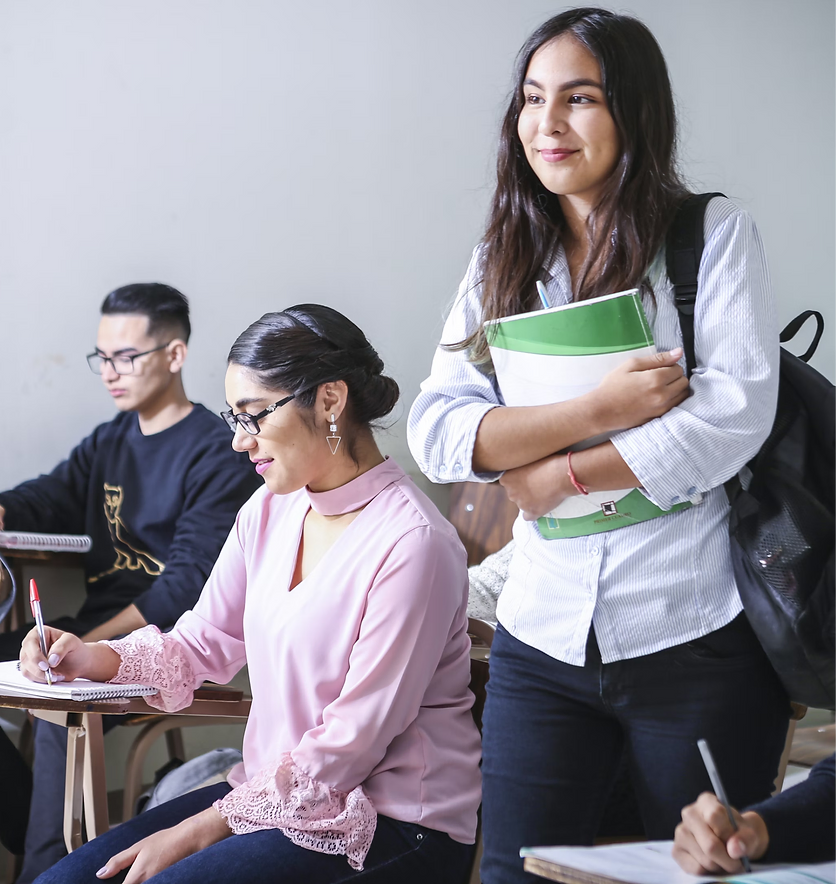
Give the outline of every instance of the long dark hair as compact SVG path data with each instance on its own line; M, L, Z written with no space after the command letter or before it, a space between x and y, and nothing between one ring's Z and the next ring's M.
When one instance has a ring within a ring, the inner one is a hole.
M345 417L353 426L368 429L377 421L392 411L399 397L398 384L383 373L383 362L360 328L339 312L329 307L315 304L300 304L279 312L267 313L241 333L229 351L228 362L249 369L266 389L295 394L295 406L309 413L316 401L317 389L321 384L341 380L347 384L348 398ZM354 457L353 443L356 433L345 436L349 456Z
M676 170L676 118L668 72L661 49L646 26L634 18L599 8L576 8L553 17L538 28L525 43L517 57L514 89L501 127L497 163L497 183L483 244L481 273L483 320L496 319L535 308L537 301L535 282L552 258L565 223L558 197L546 190L530 166L516 128L524 102L523 84L532 55L543 45L567 33L584 45L599 63L606 101L619 135L621 155L586 223L591 248L574 291L574 300L585 300L633 287L648 288L644 278L662 242L676 207L689 193ZM487 345L481 325L470 337L450 349L468 349L473 362L487 361Z

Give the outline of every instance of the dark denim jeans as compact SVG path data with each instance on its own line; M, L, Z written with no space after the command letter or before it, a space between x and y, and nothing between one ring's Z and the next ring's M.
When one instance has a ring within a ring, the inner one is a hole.
M790 710L787 697L743 614L731 623L702 638L646 656L603 665L593 631L588 641L586 666L575 667L560 662L516 639L499 625L492 648L483 737L483 820L484 852L481 869L483 884L513 884L538 880L522 870L521 846L590 844L595 836L622 754L626 759L648 839L671 839L682 808L711 786L695 741L707 738L732 803L740 807L769 796L786 736Z
M154 884L295 884L335 884L354 881L375 884L463 884L475 848L454 841L444 833L379 815L374 839L362 871L352 870L344 856L330 856L295 845L278 830L274 829L229 837L179 862L153 877ZM94 874L112 856L152 833L170 827L210 806L230 790L228 784L218 784L189 793L144 813L114 828L75 851L37 879L37 884L89 884L98 880ZM122 882L125 876L124 872L107 881Z
M22 854L24 849L24 839L32 789L32 773L15 746L4 730L0 727L0 772L2 772L3 798L0 802L0 841L11 853Z

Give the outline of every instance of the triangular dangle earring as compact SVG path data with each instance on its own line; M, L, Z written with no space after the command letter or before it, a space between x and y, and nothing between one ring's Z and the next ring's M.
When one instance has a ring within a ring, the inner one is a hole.
M335 420L335 416L332 412L330 419L330 426L329 424L330 435L326 436L326 439L330 448L332 455L336 454L341 441L341 436L336 434L337 432L337 426Z

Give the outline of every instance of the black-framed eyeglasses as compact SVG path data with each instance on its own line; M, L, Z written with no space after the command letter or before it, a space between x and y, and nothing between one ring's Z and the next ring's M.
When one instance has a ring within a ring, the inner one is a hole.
M295 393L278 401L254 416L245 412L235 413L230 409L219 414L226 422L230 429L234 432L239 424L249 435L257 435L260 431L259 421L296 398Z
M140 357L163 349L169 345L171 340L150 350L134 354L121 354L111 357L107 357L97 352L93 352L86 357L88 365L93 372L99 375L102 374L104 364L109 362L114 372L121 376L133 374L134 368L134 360Z

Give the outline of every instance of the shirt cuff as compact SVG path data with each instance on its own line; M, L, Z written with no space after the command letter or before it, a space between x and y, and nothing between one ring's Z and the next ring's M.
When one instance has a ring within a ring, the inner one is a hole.
M488 483L502 476L502 472L488 473L474 473L472 466L473 451L478 430L484 416L499 405L482 401L471 401L456 405L455 416L448 414L445 419L437 422L436 435L431 444L417 454L413 446L412 454L421 471L434 482L441 484L468 481Z
M234 789L213 805L236 835L274 828L281 830L292 842L307 849L333 855L345 855L350 866L359 871L370 848L376 828L377 815L371 800L360 785L346 793L313 779L294 763L290 752L282 753L278 766L265 770Z
M163 633L153 624L132 632L122 639L102 642L118 653L121 660L118 672L110 682L116 684L140 684L153 686L158 689L158 694L144 697L148 704L165 712L174 712L184 708L192 703L195 686L195 679L190 661L182 652L182 646L168 635Z
M702 500L702 492L698 489L705 483L695 470L689 457L666 427L662 418L658 418L638 427L616 433L611 440L616 449L637 478L644 493L659 508L667 511L677 504L688 502L698 505Z

